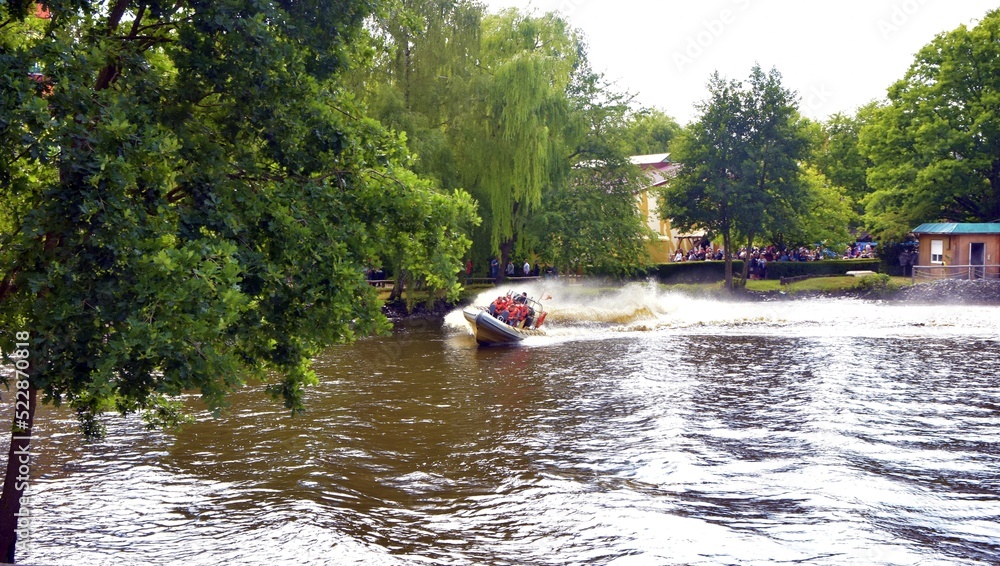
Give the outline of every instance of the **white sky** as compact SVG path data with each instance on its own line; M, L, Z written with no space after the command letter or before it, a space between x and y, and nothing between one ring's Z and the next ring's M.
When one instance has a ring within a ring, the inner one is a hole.
M539 13L557 11L583 32L589 44L589 57L593 68L615 81L619 88L635 94L638 104L660 108L684 125L694 118L694 104L706 97L705 83L715 69L729 79L746 80L755 61L766 71L775 66L782 75L784 85L799 92L802 114L821 121L836 112L852 113L857 107L885 96L886 88L905 74L918 50L940 33L952 30L962 24L973 25L991 9L1000 8L1000 0L694 0L482 0L492 13L508 6Z

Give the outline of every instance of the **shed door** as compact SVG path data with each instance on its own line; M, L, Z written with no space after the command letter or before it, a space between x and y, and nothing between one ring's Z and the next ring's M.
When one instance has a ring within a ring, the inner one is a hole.
M984 274L985 256L985 243L970 243L970 278L983 278Z

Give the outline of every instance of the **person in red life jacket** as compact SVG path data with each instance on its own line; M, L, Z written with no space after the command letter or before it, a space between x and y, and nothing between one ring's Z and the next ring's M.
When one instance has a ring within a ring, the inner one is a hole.
M532 307L528 306L527 308L527 312L525 316L525 320L524 325L525 328L531 328L534 322L535 315L536 313Z
M496 317L501 312L507 308L510 303L510 298L507 296L500 296L491 303L488 309L491 315Z
M510 324L510 318L512 314L510 310L506 306L503 310L499 311L497 317L500 321L505 323Z
M517 327L523 320L526 313L526 307L521 304L516 304L511 307L511 312L508 324L512 326Z

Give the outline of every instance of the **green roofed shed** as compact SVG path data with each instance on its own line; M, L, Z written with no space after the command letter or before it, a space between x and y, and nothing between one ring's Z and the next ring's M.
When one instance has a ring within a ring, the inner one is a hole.
M920 225L912 231L915 234L949 234L953 235L966 234L1000 234L1000 223L926 223Z
M925 223L915 228L912 233L919 238L918 261L915 265L914 274L919 270L923 274L938 277L989 277L994 278L1000 275L1000 221L990 223Z

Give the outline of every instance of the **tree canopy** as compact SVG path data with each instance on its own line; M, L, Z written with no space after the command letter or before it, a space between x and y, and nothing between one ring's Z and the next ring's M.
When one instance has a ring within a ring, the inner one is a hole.
M0 212L0 327L30 332L30 387L47 401L75 408L88 435L100 433L102 411L142 412L153 421L172 422L179 416L168 399L186 390L199 391L210 408L222 409L228 392L249 382L261 382L293 412L302 410L303 387L316 381L309 360L329 344L389 328L374 290L365 282L363 269L402 249L432 287L457 292L454 276L470 243L464 232L477 219L468 193L444 193L407 170L409 156L403 138L366 116L339 80L351 57L365 43L362 24L375 7L365 0L260 3L246 0L176 2L51 0L46 20L32 15L30 2L0 3L0 184L3 188ZM4 485L5 517L12 501Z
M455 274L470 242L464 232L476 219L472 199L464 192L443 193L406 169L410 159L402 138L364 115L338 80L354 49L363 42L362 23L374 6L364 1L259 3L241 0L163 3L119 2L48 1L49 19L34 17L25 2L0 4L0 147L0 229L0 327L30 333L28 384L50 402L74 407L87 434L100 434L103 411L141 412L152 422L170 424L179 418L171 397L187 390L198 390L211 409L223 408L228 391L258 381L294 412L302 410L303 387L316 381L309 360L331 343L389 328L375 292L364 280L364 268L400 251L431 287L456 292ZM13 553L6 519L16 498L4 485L3 552Z
M105 14L98 4L49 2L52 17L25 43L23 26L40 26L30 18L5 28L4 99L10 106L4 126L2 171L19 214L4 218L12 228L0 252L3 271L3 325L32 327L38 366L33 381L54 403L70 402L87 420L112 401L122 410L146 409L159 395L199 388L211 407L220 407L225 393L251 377L272 381L272 369L281 377L270 387L291 409L301 409L301 386L313 380L307 362L324 345L386 327L374 293L363 283L363 267L392 250L398 233L435 233L428 239L412 238L442 283L454 273L466 245L457 223L473 216L467 197L450 198L405 171L407 158L402 141L356 110L335 79L370 7L364 2L272 5L233 0L171 5L118 2ZM28 71L41 67L45 81L31 81ZM424 209L449 211L428 219Z
M814 155L810 161L833 185L842 187L855 204L859 217L863 210L862 201L872 190L867 181L867 172L874 162L860 150L860 132L865 125L872 121L879 106L874 101L858 109L854 115L835 113L821 124Z
M940 35L918 52L908 72L888 90L888 104L876 110L874 120L862 129L860 136L862 151L871 161L866 180L874 192L865 199L865 221L874 233L882 237L900 239L918 224L930 221L994 221L1000 218L1000 121L996 118L1000 104L1000 10L990 11L975 27L961 26L953 31Z
M633 155L639 155L663 153L668 152L671 141L681 132L681 126L671 117L659 109L646 109L633 113L626 119L624 137L627 152Z

